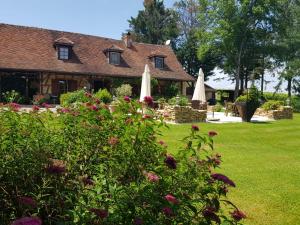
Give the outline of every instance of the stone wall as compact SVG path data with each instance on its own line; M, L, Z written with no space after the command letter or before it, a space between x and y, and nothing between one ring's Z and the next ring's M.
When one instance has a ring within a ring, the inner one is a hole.
M267 111L261 108L257 109L257 110L255 114L261 116L265 116L271 119L277 120L284 119L293 119L293 108L288 106L286 106L279 110L271 110Z
M157 111L159 115L164 116L164 117L167 122L182 123L201 122L206 122L207 115L207 111L205 110L196 110L189 106L165 106L166 107L162 110Z

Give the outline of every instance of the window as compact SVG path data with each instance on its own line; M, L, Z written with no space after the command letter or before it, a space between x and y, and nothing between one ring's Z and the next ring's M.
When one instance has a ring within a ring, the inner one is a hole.
M69 47L64 47L62 46L58 48L58 59L63 60L68 60L69 58Z
M116 52L109 52L109 62L110 64L119 65L120 63L120 53Z
M163 69L164 67L164 58L160 57L155 57L155 68Z

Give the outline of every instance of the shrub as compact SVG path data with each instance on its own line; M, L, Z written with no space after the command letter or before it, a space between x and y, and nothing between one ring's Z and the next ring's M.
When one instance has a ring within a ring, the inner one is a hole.
M94 94L94 98L98 99L104 103L107 104L111 102L112 102L112 95L106 90L108 89L103 89L101 90L100 90L96 93Z
M288 94L280 93L272 94L274 93L264 93L264 97L269 101L270 100L280 101L286 104L288 98ZM294 94L291 98L291 102L290 102L292 107L293 107L295 112L300 112L300 97L295 95Z
M10 91L9 91L2 93L2 96L5 103L19 103L23 100L21 94L14 90Z
M218 134L213 131L203 135L195 124L190 129L190 133L184 140L184 147L171 156L164 142L159 139L161 123L157 122L151 109L147 109L147 114L141 114L142 106L139 102L121 100L114 113L110 113L107 106L90 98L90 102L78 104L71 108L64 108L56 114L50 111L40 112L19 113L12 109L0 108L0 181L1 185L0 200L0 220L2 224L10 224L14 221L31 221L37 224L105 224L109 225L124 224L235 224L246 216L227 199L226 194L231 187L235 187L235 183L225 175L215 173L221 162L221 156L217 154L213 148L213 137Z
M115 89L115 93L117 97L122 98L125 96L132 96L132 86L129 84L122 84L121 86Z
M281 108L281 107L285 104L281 101L270 100L266 102L262 105L261 109L262 108L267 111L272 110L277 110Z
M164 90L162 90L164 96L168 97L166 98L171 98L176 96L179 92L179 89L177 85L175 84L169 84L171 85L167 85Z
M236 99L236 103L237 102L239 103L244 102L254 107L258 107L260 103L259 102L259 93L256 87L254 86L253 86L248 90L250 91L246 94L244 94L240 96Z
M187 97L183 96L180 96L178 100L178 105L181 106L187 106L189 102ZM177 97L172 97L174 98L169 99L168 103L171 105L176 105L177 103Z
M214 111L217 112L221 112L223 109L223 105L222 105L219 103L217 103L214 107Z
M69 106L74 103L84 103L89 101L89 98L86 93L88 93L84 90L82 89L77 91L71 92L70 92L63 94L60 95L60 104L63 106Z

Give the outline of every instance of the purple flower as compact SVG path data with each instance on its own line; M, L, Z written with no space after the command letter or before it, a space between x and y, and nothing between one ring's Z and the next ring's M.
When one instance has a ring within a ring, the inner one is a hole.
M159 175L158 177L155 173L152 173L150 172L146 174L146 176L150 182L158 182L160 178L159 179Z
M108 211L104 209L91 208L90 211L91 212L98 216L99 218L103 219L107 217L108 217Z
M217 216L215 212L217 211L212 207L207 207L202 211L202 215L207 219L214 221L218 224L222 223L221 222L221 221L218 215Z
M163 213L168 217L172 217L174 214L172 209L168 207L164 207L162 210Z
M209 131L208 134L209 137L213 137L217 135L217 132L213 131Z
M144 221L140 218L138 217L134 219L133 224L136 225L140 225L144 224Z
M131 101L130 97L128 96L124 96L124 101L128 103Z
M192 125L192 127L191 127L193 131L199 131L199 127L196 125Z
M237 221L239 221L246 218L246 215L241 211L236 209L236 210L230 213L233 219Z
M41 225L42 223L41 219L37 217L25 217L18 219L13 222L12 225Z
M19 203L25 206L28 206L32 208L36 208L37 204L35 200L33 198L24 196L25 197L20 197L19 199Z
M230 179L226 176L225 175L216 173L217 174L212 174L211 177L215 180L222 181L224 183L229 185L233 187L236 187L235 183Z
M50 160L50 164L46 167L46 171L51 174L61 174L65 172L66 171L66 167L64 161L55 159L51 159L53 160Z
M150 96L146 96L144 97L144 101L148 106L152 106L153 104L153 98Z
M167 155L167 156L164 162L165 162L165 163L168 167L172 169L176 169L177 167L177 163L173 156L169 155Z
M169 202L174 204L178 204L180 202L176 199L177 198L170 194L166 195L164 198Z

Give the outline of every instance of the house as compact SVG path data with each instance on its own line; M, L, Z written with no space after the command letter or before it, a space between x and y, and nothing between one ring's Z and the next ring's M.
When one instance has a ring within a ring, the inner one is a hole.
M0 92L12 90L16 90L28 99L32 99L34 95L48 95L53 97L57 97L63 93L83 88L96 91L103 88L112 89L116 84L129 83L133 85L134 91L138 94L139 90L140 80L146 64L150 67L151 75L158 80L158 87L156 91L162 94L171 83L177 84L180 88L182 94L186 95L186 89L192 81L194 83L194 78L186 73L179 62L170 46L164 45L157 45L133 42L129 33L123 36L122 40L118 40L76 33L67 32L28 27L4 24L0 24Z

